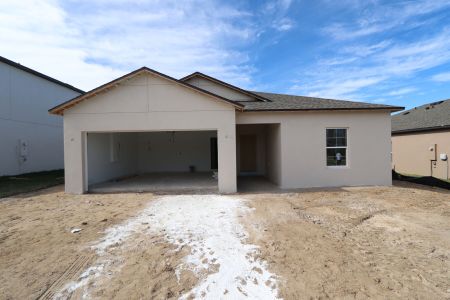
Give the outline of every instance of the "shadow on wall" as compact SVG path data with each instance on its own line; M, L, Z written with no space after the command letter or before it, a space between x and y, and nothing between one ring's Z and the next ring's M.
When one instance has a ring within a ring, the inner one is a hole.
M392 179L395 180L405 181L418 184L425 185L433 187L437 187L450 190L450 182L443 180L430 176L417 176L405 175L398 173L393 170L392 171Z

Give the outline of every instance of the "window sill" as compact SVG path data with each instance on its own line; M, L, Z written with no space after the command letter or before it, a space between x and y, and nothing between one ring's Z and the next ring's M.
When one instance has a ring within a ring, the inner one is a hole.
M327 169L349 169L351 168L347 165L348 166L326 166Z

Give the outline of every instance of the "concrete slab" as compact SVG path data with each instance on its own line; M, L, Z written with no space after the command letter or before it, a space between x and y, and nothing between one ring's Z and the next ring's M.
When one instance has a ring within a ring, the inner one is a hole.
M218 181L212 177L212 172L197 172L195 173L153 173L140 175L118 180L105 182L89 186L89 192L94 193L113 193L136 192L179 193L193 192L198 193L218 193Z
M279 192L283 191L277 185L270 181L264 176L238 176L237 183L238 193L252 193Z

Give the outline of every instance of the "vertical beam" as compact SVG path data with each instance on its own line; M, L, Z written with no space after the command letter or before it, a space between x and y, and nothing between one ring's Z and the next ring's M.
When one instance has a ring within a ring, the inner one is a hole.
M237 190L236 157L236 131L234 123L224 128L219 129L217 133L218 137L218 185L220 193L235 193Z
M86 176L85 159L86 133L75 130L73 131L64 126L64 154L65 176L65 189L66 193L75 194L83 194L86 190L87 185L86 184L87 179Z

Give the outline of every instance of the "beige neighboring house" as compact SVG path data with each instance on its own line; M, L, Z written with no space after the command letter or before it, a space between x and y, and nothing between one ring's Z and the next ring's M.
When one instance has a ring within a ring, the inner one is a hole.
M449 179L449 166L448 157L450 154L450 99L426 104L397 114L392 116L392 157L393 169L398 172L403 174L414 175L431 176L443 179Z
M157 182L160 174L162 182L172 175L177 179L180 173L196 179L202 173L209 179L215 169L218 174L217 186L220 193L232 193L237 191L239 178L246 176L260 176L282 188L326 187L372 185L391 185L391 127L390 114L403 108L386 105L247 91L219 80L197 72L178 80L148 68L144 67L50 109L50 113L64 116L65 181L67 193L85 193L103 182L108 182L122 184L126 178L143 178L134 189L141 190L146 185L145 177Z

